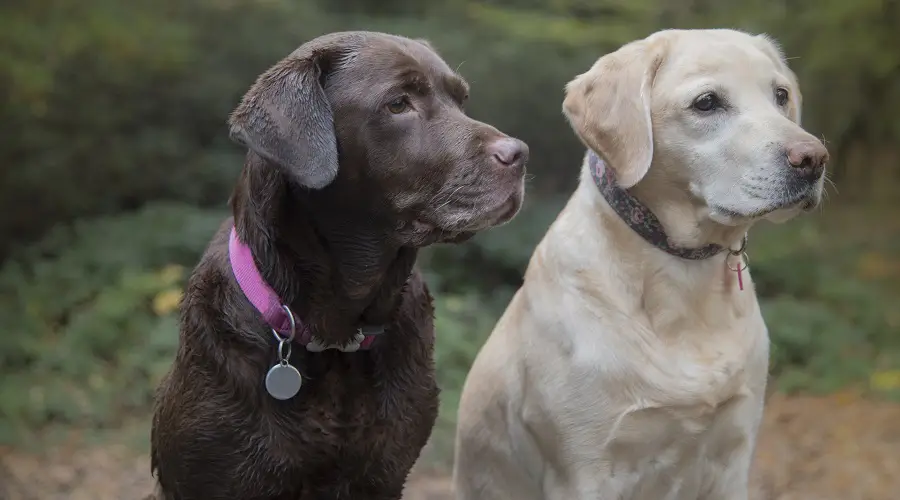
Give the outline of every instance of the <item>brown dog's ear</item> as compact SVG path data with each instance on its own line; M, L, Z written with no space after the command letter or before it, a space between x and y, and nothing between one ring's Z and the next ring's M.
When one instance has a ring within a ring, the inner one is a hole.
M338 155L332 109L321 83L323 68L330 68L337 57L350 50L347 39L337 34L318 38L302 46L289 56L261 75L244 97L229 119L230 137L236 142L286 169L300 185L313 189L320 189L333 182L338 170Z
M665 55L663 41L646 39L628 44L616 51L600 58L591 69L567 83L563 111L573 129L585 145L601 156L616 173L618 182L624 188L631 187L641 180L649 169L653 156L653 143L650 102L652 83Z

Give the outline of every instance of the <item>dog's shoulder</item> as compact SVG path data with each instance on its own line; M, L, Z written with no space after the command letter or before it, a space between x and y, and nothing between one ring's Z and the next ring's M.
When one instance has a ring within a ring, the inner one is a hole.
M244 329L241 325L252 325L261 322L254 310L246 306L234 276L229 258L229 237L234 218L228 216L211 239L204 253L188 279L181 304L181 321L182 343L191 342L185 335L189 333L196 335L208 330L220 334L231 331L237 332Z
M188 293L201 293L206 290L215 288L223 279L227 279L231 273L228 252L228 240L230 231L233 226L233 218L228 216L222 223L211 239L198 263L195 267L188 281Z

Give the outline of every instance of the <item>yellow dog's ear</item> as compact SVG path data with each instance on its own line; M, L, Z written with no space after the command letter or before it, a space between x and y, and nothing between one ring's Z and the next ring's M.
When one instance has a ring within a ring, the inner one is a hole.
M653 136L651 118L651 89L656 74L665 57L666 47L665 40L657 36L627 44L618 50L602 57L586 72L567 83L563 111L573 129L585 145L601 156L616 173L619 185L627 189L640 181L650 168L653 156Z
M780 69L790 82L789 97L787 108L787 112L789 119L798 124L801 124L801 117L802 95L799 87L798 80L795 74L788 65L784 54L778 43L771 37L765 34L759 34L754 37L757 45Z

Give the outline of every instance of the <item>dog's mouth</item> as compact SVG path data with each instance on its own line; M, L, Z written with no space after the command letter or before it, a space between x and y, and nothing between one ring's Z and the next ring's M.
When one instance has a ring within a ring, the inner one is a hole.
M472 218L466 223L459 226L465 231L479 231L502 225L510 221L518 212L521 208L523 201L523 197L521 192L515 192L492 208L482 211L480 215Z
M797 193L792 196L786 197L774 204L772 208L757 216L762 217L778 210L788 210L797 209L804 212L808 212L814 209L819 205L821 197L813 187L802 192Z
M811 197L803 201L799 204L800 208L803 212L810 212L819 206L820 202L820 197Z
M731 219L759 219L770 215L775 212L796 210L805 212L809 212L813 210L819 205L821 197L814 189L810 189L795 193L791 195L785 196L776 201L769 201L763 206L755 210L749 211L739 211L722 205L718 205L711 207L711 211L717 216Z
M455 243L470 239L475 233L507 223L516 216L524 202L524 189L520 184L520 188L507 192L505 196L501 193L491 193L479 199L461 198L451 204L447 204L425 212L413 213L413 217L400 224L398 228L414 245L423 246L438 242Z
M465 241L474 236L477 232L504 224L513 218L521 208L523 199L522 195L514 194L492 209L482 211L472 218L460 218L456 224L442 224L433 220L422 217L416 218L403 226L404 232L410 235L416 245L426 245L434 243L457 243Z
M476 231L457 230L445 229L434 223L422 218L417 218L404 225L403 230L408 236L409 241L406 243L415 246L425 246L437 243L460 243L469 239L474 235Z
M522 203L522 197L517 194L513 194L499 206L488 213L489 227L491 227L504 224L509 221L517 214L521 207Z

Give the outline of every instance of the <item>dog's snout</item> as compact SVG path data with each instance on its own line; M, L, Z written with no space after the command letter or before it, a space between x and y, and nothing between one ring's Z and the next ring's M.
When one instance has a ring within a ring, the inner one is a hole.
M493 160L503 167L522 170L527 162L529 154L529 148L523 141L513 138L505 137L494 141L487 146L487 152Z
M829 154L823 143L816 141L803 141L791 145L787 147L786 153L789 164L796 169L797 173L804 178L810 180L818 180L824 172L825 166L829 158Z

